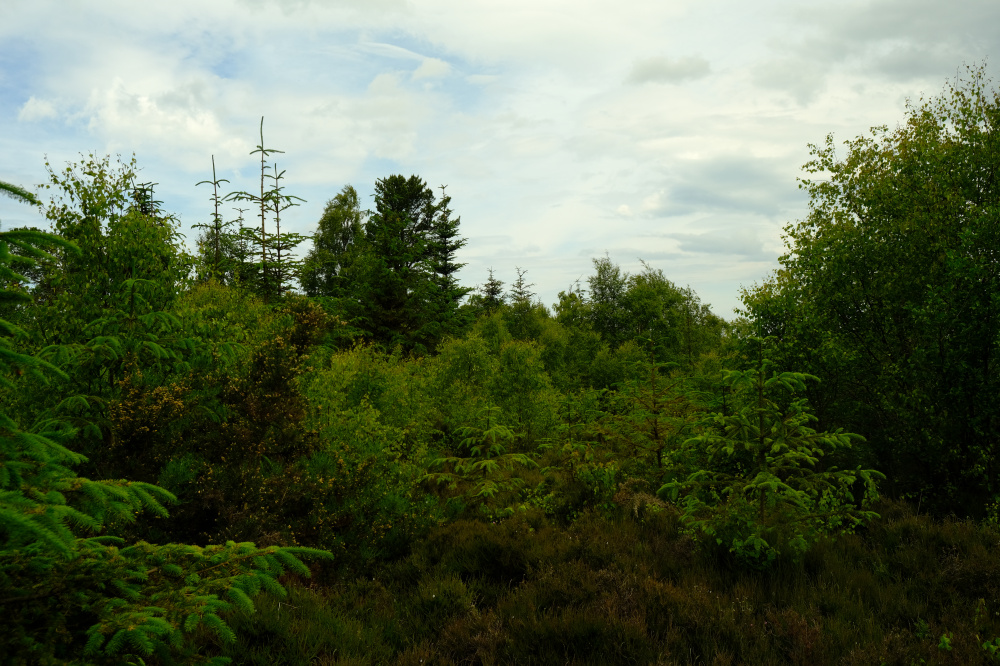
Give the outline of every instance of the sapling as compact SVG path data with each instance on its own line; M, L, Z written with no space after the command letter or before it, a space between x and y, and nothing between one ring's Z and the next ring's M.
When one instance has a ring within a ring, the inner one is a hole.
M431 467L443 467L447 471L427 473L422 480L434 481L439 485L447 485L449 490L459 491L458 498L468 504L478 505L481 512L490 518L504 517L514 513L512 505L494 506L498 500L507 498L524 486L524 480L514 474L517 468L525 469L539 466L528 455L521 453L507 453L507 448L516 438L514 431L501 423L499 417L500 409L495 406L488 406L481 411L482 427L464 427L459 431L463 438L459 449L468 455L438 458L431 462Z
M819 380L804 373L772 371L764 350L767 340L754 339L758 352L756 367L742 371L727 371L724 376L736 402L728 414L710 413L702 424L702 433L685 441L674 453L677 468L675 480L663 485L657 494L678 504L683 511L682 519L689 529L710 537L748 563L765 566L783 552L798 557L826 532L846 532L878 515L864 508L878 497L876 483L885 476L873 470L826 467L820 463L824 456L851 448L861 436L840 431L817 432L808 425L816 420L802 396L806 382Z

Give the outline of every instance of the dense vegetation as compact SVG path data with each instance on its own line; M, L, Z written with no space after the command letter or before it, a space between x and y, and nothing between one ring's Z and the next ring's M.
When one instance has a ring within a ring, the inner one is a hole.
M906 124L848 142L842 159L830 138L806 167L810 215L787 229L788 251L775 275L743 293L743 317L727 322L652 265L629 275L607 258L596 258L587 283L562 293L551 310L536 300L523 270L509 289L492 275L476 290L458 284L456 253L465 244L445 190L438 197L420 177L389 176L376 182L374 210L362 212L355 188L346 185L327 205L304 259L292 252L305 238L281 231L281 214L296 203L260 134L260 189L223 194L213 166L211 208L194 256L185 250L177 224L130 164L92 156L50 173L48 204L20 187L0 182L1 191L41 210L51 229L0 229L0 602L6 614L0 661L15 664L357 663L970 664L1000 660L1000 602L997 368L1000 319L1000 99L976 69L940 96L910 108Z

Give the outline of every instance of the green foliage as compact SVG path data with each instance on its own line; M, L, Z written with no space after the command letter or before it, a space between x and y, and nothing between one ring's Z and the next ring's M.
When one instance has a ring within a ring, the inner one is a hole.
M556 423L557 395L546 372L542 349L536 342L511 340L502 312L480 319L466 338L446 340L441 346L437 357L431 361L434 385L434 399L441 419L440 428L449 435L477 419L480 411L489 404L499 407L510 427L519 433L517 449L523 452L531 450L542 439L550 435Z
M57 232L77 246L80 251L41 259L42 276L31 288L35 306L26 310L22 319L32 330L28 348L41 353L42 357L66 366L73 390L90 396L83 411L95 418L92 407L115 390L115 384L137 366L160 375L183 361L193 342L182 334L177 321L166 311L177 296L189 270L190 260L181 249L175 219L160 213L149 186L135 185L136 163L112 165L109 159L90 156L58 173L50 168L49 188L56 192L45 213ZM42 386L35 385L37 403L55 406Z
M541 507L547 514L566 517L576 514L587 507L608 507L619 485L622 465L629 463L617 456L608 442L601 424L606 416L604 408L607 390L589 390L566 396L560 403L560 422L556 429L556 436L540 444L540 450L544 452L542 474L545 481L535 492L533 503Z
M917 498L935 510L977 513L999 492L995 429L998 405L994 399L1000 379L994 357L1000 324L996 270L998 180L994 165L1000 139L1000 92L990 90L982 68L971 67L964 78L948 85L940 96L908 105L906 121L894 128L881 127L845 143L846 151L839 154L832 137L814 147L801 185L811 196L808 218L786 228L788 252L781 260L782 268L769 282L745 294L744 303L757 335L777 335L783 340L778 359L784 369L806 370L825 378L813 397L822 419L863 433L893 495Z
M860 437L842 432L817 432L808 425L815 420L801 395L806 381L817 379L801 373L775 372L764 352L766 341L757 339L758 366L750 370L725 372L725 379L732 392L733 406L729 413L713 413L705 420L702 433L686 441L675 453L675 479L663 485L657 494L682 506L685 525L724 546L742 560L761 565L770 564L780 553L799 558L823 535L830 532L846 532L878 515L864 508L877 498L876 480L885 476L873 470L840 470L834 466L820 465L821 458L852 446L852 440Z
M231 263L231 257L232 251L226 229L234 223L233 221L225 222L219 211L219 206L226 198L219 195L219 186L230 181L217 178L213 154L212 159L212 180L200 181L197 185L207 184L213 186L213 193L211 199L213 205L212 222L208 224L197 224L192 227L204 229L198 240L200 253L200 271L203 277L224 281L227 276L231 274L234 268Z
M304 262L301 282L304 292L310 296L321 296L342 299L351 293L350 281L354 278L354 271L365 240L363 225L367 214L361 210L358 192L350 185L346 185L335 197L327 202L313 238L313 245Z
M58 663L86 655L90 663L114 663L156 655L164 663L204 661L198 657L199 623L211 629L220 640L233 641L234 634L219 614L233 609L252 613L252 598L262 591L284 594L277 578L288 572L310 575L298 556L330 556L322 551L288 548L259 549L248 543L202 547L173 544L156 546L143 542L124 547L121 539L102 536L80 538L80 532L100 532L113 523L132 522L142 510L166 518L164 503L177 501L175 495L148 483L124 481L96 481L76 476L70 468L87 460L66 447L77 431L56 419L40 419L30 430L23 430L11 416L0 410L0 588L4 607L10 609L9 626L0 642L4 657L19 663ZM68 174L65 191L81 205L82 212L65 207L57 209L58 217L95 255L93 241L100 233L100 219L89 218L104 200L123 201L122 197L105 196L104 165L99 163L93 173L98 197ZM9 245L21 249L22 264L56 259L41 248L60 247L68 263L87 256L77 246L57 237L31 232L0 232L0 267L11 277ZM10 353L9 334L25 332L0 320L0 370L6 391L18 389L8 374L22 375L25 367L36 371L36 380L67 376L51 364L29 354ZM142 259L137 256L123 285L130 290L130 309L123 319L150 329L158 318L147 319L136 313L136 284L150 281L134 277ZM105 344L140 363L142 347L161 357L159 346L146 340L135 348L109 342ZM136 209L111 221L127 225L138 216L149 216L150 195L138 194ZM105 265L114 267L115 252L107 252ZM94 324L103 327L108 316Z
M469 303L474 311L480 315L495 313L499 307L506 303L506 296L503 291L504 283L494 276L494 270L491 266L488 270L488 280L482 285L477 287L469 299Z
M317 440L314 453L302 458L275 489L290 506L297 507L294 522L296 539L338 551L347 566L363 568L406 551L412 539L437 519L433 503L416 485L427 464L430 424L426 421L429 402L422 389L421 367L401 363L400 357L382 354L369 347L358 347L350 351L333 354L318 352L311 358L309 370L296 381L307 404L303 425Z
M459 446L462 455L439 458L432 461L431 467L441 467L446 471L428 473L423 479L447 487L464 505L476 507L486 518L494 519L511 515L520 497L519 491L524 485L524 479L516 474L516 470L537 467L537 463L525 454L507 452L515 439L515 433L500 422L500 409L491 405L483 409L479 419L482 425L462 428L459 433L463 438Z
M22 203L33 205L40 205L40 203L35 195L22 187L4 181L0 181L0 193Z
M896 489L938 509L993 492L992 387L993 179L989 164L996 104L975 79L949 100L926 103L904 128L853 142L844 161L827 144L807 168L833 177L804 183L813 197L810 219L789 231L790 253L772 280L743 294L749 318L728 324L652 265L631 276L606 258L594 261L594 276L562 293L551 311L536 300L522 267L507 294L495 276L464 306L455 254L464 245L444 187L439 198L418 176L380 179L370 214L348 185L328 204L299 279L309 297L285 293L299 266L291 251L301 237L280 232L281 215L294 204L260 131L260 193L236 193L260 210L258 228L223 222L213 159L211 224L203 225L195 282L174 221L129 164L91 157L49 176L56 196L45 212L64 239L24 228L0 234L0 602L10 610L0 652L17 663L460 663L974 663L997 653L997 524L930 520L897 503L876 503L877 462ZM312 573L300 556L328 557L335 565L308 589L284 586ZM0 183L0 191L31 204L27 191Z
M686 384L686 378L668 373L669 366L656 361L655 352L650 344L649 357L640 367L646 376L641 379L625 382L617 397L618 404L604 425L604 433L614 444L620 460L630 475L657 483L662 480L668 455L676 450L692 433L692 424L702 416Z
M726 324L702 304L692 290L678 287L668 280L659 269L655 269L644 262L642 273L628 275L606 257L593 260L596 273L587 279L590 287L589 307L583 309L577 308L613 350L627 341L653 341L659 361L682 362L690 367L700 355L718 347Z
M6 411L0 411L0 516L0 555L7 555L35 544L48 551L68 555L75 540L71 527L98 530L106 518L132 519L134 512L146 507L163 513L161 502L174 499L170 494L145 484L99 483L75 477L69 466L85 461L84 457L65 447L77 432L64 423L49 419L39 421L26 431ZM34 380L47 384L50 377L64 379L67 375L53 365L30 354L18 353L11 348L10 335L26 335L25 331L0 319L0 389L17 389L9 375L22 376L27 369ZM76 246L55 236L31 231L0 232L0 275L15 283L22 278L9 268L12 257L8 249L12 246L21 251L22 263L30 264L52 258L43 248L57 247L70 254L80 254ZM68 503L66 493L77 491L84 497L83 511ZM2 293L24 297L23 293L5 289Z
M142 542L123 548L121 540L93 538L74 540L69 556L59 557L28 548L0 551L0 574L8 602L20 602L11 624L14 628L2 642L9 657L30 658L38 662L83 653L95 663L121 663L122 659L156 656L165 663L216 663L198 656L199 647L211 639L230 643L236 638L223 616L233 613L254 613L253 598L264 592L281 597L287 593L277 579L292 572L308 577L309 571L300 557L328 557L329 553L299 548L257 548L248 543L201 547L178 544L154 545Z

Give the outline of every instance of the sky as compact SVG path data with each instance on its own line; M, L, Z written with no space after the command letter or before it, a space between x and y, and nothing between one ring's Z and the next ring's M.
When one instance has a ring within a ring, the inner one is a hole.
M742 289L768 279L784 249L781 230L807 213L807 197L797 184L810 148L832 133L838 143L905 119L907 101L936 95L968 65L984 65L992 75L1000 45L1000 3L995 0L822 0L461 0L174 0L169 3L138 3L133 0L4 0L0 28L0 179L29 187L46 182L46 159L57 169L87 153L137 156L141 181L154 182L164 209L177 215L192 247L198 233L189 227L210 220L210 189L195 183L211 178L211 160L232 190L251 190L260 174L253 155L263 116L265 145L285 151L273 157L285 175L286 192L307 200L283 216L283 230L312 234L326 202L351 183L370 207L375 181L393 174L418 175L435 189L444 184L467 244L458 254L463 285L482 285L490 269L509 286L520 267L540 302L551 306L563 290L593 274L593 259L606 256L629 272L642 271L642 260L680 286L688 286L721 317L732 318ZM0 224L45 226L35 210L0 197Z

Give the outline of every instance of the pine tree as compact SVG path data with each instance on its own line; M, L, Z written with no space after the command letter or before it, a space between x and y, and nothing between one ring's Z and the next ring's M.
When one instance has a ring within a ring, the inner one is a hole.
M456 262L456 253L467 244L467 239L459 236L460 217L451 218L452 212L450 208L451 197L446 194L446 185L440 186L442 193L437 205L437 212L433 223L429 246L431 264L439 294L440 304L444 306L446 314L454 314L462 299L473 290L458 285L457 272L467 264Z
M529 290L535 285L526 282L525 277L527 271L520 268L516 267L517 278L511 287L508 297L511 304L526 304L530 305L535 294Z
M486 313L490 313L494 312L506 303L506 297L503 291L504 282L495 277L494 269L491 266L488 270L488 278L486 282L480 289L481 300L482 306Z

